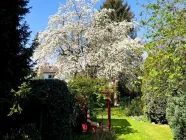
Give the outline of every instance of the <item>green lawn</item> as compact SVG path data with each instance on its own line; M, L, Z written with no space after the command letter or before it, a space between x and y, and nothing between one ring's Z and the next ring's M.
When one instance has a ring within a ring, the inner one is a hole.
M112 117L111 115L112 121L111 119L112 127L112 128L115 132L117 136L118 140L173 140L173 136L172 135L171 130L168 125L165 125L153 124L149 122L144 122L132 119L133 118L127 117L118 112L121 112L120 108L115 108L111 110ZM103 121L103 124L107 124L107 117L106 112L102 112L102 114L97 115L98 122L99 121ZM102 117L103 114L103 119Z

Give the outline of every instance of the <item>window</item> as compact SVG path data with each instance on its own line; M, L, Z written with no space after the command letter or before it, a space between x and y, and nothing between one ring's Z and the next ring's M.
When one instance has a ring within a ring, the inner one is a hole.
M48 75L48 79L53 79L54 77L54 75Z

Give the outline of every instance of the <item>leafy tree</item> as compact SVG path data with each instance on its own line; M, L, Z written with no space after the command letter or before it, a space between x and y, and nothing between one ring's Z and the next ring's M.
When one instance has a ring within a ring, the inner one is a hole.
M143 80L143 84L144 94L152 93L157 96L163 96L168 97L166 111L166 117L174 135L174 139L178 140L182 140L186 139L185 130L186 123L185 118L186 115L185 110L186 104L182 101L185 100L185 86L186 68L185 53L186 48L185 46L186 42L185 38L186 34L186 23L185 25L186 14L185 16L186 8L185 10L186 5L185 0L170 0L166 1L162 0L159 0L152 3L144 6L146 9L149 16L147 20L142 20L142 24L146 26L147 30L147 36L148 40L146 47L150 55L148 57L144 69L146 71ZM153 56L150 56L152 52Z
M32 65L32 61L30 57L32 56L33 50L34 49L30 48L26 47L26 46L30 33L28 30L29 28L24 19L25 14L29 12L29 8L27 7L28 1L29 0L9 0L7 1L1 1L0 4L0 41L1 45L0 60L2 68L0 70L0 99L1 109L5 110L4 109L5 106L1 103L11 103L12 95L10 92L11 89L16 89L23 81L29 77L32 71L31 67ZM9 110L7 109L4 114L7 114Z
M162 50L160 50L153 53L149 53L144 65L144 67L143 74L144 72L142 83L143 83L142 86L143 98L145 102L146 107L145 108L145 112L150 120L157 123L166 123L166 112L167 98L165 95L167 88L167 81L168 75L166 72L162 71L162 68L165 68L165 64L169 65L171 61L164 56L167 56L166 52Z
M134 18L134 14L131 10L129 4L128 6L128 2L125 2L124 4L123 0L106 0L101 7L102 10L104 8L108 9L112 9L116 10L111 13L110 17L113 21L120 22L124 20L128 21L129 22Z
M171 72L168 79L169 82L168 87L169 92L167 108L166 113L169 124L173 132L175 140L182 140L186 139L186 95L186 89L185 85L186 81L186 47L180 46L178 47L177 47L172 57L173 61L173 65L170 70L171 70Z
M68 86L69 90L74 97L77 103L77 108L80 109L89 108L92 114L93 112L94 114L94 109L97 107L102 107L105 105L105 101L102 101L103 97L104 98L103 94L101 94L101 90L103 90L107 89L108 83L105 79L93 78L78 76L77 76L72 79L72 80L68 82Z

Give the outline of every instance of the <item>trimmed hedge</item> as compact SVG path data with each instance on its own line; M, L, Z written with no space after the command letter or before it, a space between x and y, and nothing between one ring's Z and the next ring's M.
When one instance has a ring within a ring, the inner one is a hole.
M43 122L42 129L44 137L45 140L50 139L58 139L63 140L61 139L67 140L71 132L71 117L73 109L72 106L72 99L67 87L66 82L60 80L54 79L56 80L34 80L30 82L31 85L33 90L33 94L40 100L40 105L43 106Z
M64 140L68 140L71 133L71 117L73 112L72 99L73 99L71 95L68 90L66 82L56 79L49 79L45 80L42 79L38 80L32 80L27 83L23 83L19 91L15 93L15 99L16 103L18 103L23 110L20 116L20 118L25 118L28 120L23 124L28 123L35 123L37 124L37 128L41 131L41 135L42 139L47 140L54 140L52 139L59 140L57 139ZM16 108L14 110L18 111L16 109Z

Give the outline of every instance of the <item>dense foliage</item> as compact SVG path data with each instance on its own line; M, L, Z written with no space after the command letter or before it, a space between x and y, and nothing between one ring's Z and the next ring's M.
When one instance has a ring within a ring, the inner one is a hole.
M46 140L55 139L63 139L67 140L68 139L70 134L71 134L71 117L73 109L72 104L72 99L65 82L64 81L56 80L32 80L28 83L25 83L21 86L19 91L15 93L15 105L12 109L13 112L17 111L21 111L22 110L16 110L16 108L19 104L23 111L22 112L20 116L22 115L26 117L27 116L33 118L33 120L30 120L35 122L40 126L38 126L40 131L41 129L41 134L42 138Z
M145 64L144 70L143 87L144 95L152 94L156 95L154 97L160 96L164 98L168 98L167 102L166 113L167 120L172 130L174 135L174 139L178 140L182 140L186 139L185 134L186 130L185 128L186 124L185 119L186 114L185 111L185 92L186 62L185 56L186 48L185 44L186 44L185 38L186 34L186 26L185 22L186 20L185 9L186 5L185 0L170 0L166 1L162 0L158 0L153 3L149 4L145 6L148 14L150 15L147 20L143 20L142 23L147 29L147 36L148 40L146 47L149 55Z
M172 128L173 133L176 140L182 140L186 139L186 85L185 87L186 79L186 46L182 47L177 47L172 58L173 60L173 68L170 76L169 77L169 88L170 94L168 98L167 111L166 109L167 115L167 119L169 122L170 127Z
M124 112L126 116L139 116L143 115L143 110L144 104L140 97L135 97L137 98L132 99L130 104L127 106L125 106L125 110L124 111L126 112Z
M68 82L68 86L69 90L72 95L74 99L74 108L75 113L73 116L73 121L74 129L76 132L81 131L81 127L82 123L86 123L87 121L87 115L95 117L97 112L96 109L101 107L102 108L105 106L106 102L106 98L101 91L102 90L108 89L108 81L104 80L106 79L92 78L78 75Z
M174 91L171 95L168 100L167 111L167 118L169 122L169 124L173 131L174 136L176 140L184 140L186 137L186 102L185 104L186 98L186 94L185 92L183 93L179 91Z
M157 123L161 123L163 124L167 123L166 116L166 109L167 101L167 97L163 95L156 95L156 92L154 96L154 94L149 92L148 94L144 95L145 100L144 100L146 104L145 105L145 110L144 110L147 115L148 119L153 122Z
M102 90L108 89L108 81L104 80L106 79L93 78L78 76L77 76L72 79L72 80L68 82L68 87L70 92L74 97L77 102L77 107L81 109L84 107L88 109L90 109L91 113L93 113L95 108L98 107L103 107L105 104L103 92L102 94L101 91Z
M143 97L145 104L145 112L150 120L157 123L166 123L166 111L167 97L165 96L167 87L167 74L159 69L163 68L165 63L168 64L168 60L163 58L165 54L165 52L163 51L157 51L155 54L149 53L148 57L145 62L144 69L143 73L144 73L143 79L143 83L142 87Z
M118 86L118 90L120 93L120 98L125 99L127 98L132 99L136 97L141 97L142 93L141 92L141 83L142 81L140 75L141 77L142 73L140 69L140 65L135 71L133 75L127 75L123 74L126 72L122 72L119 77L120 77L119 79Z

